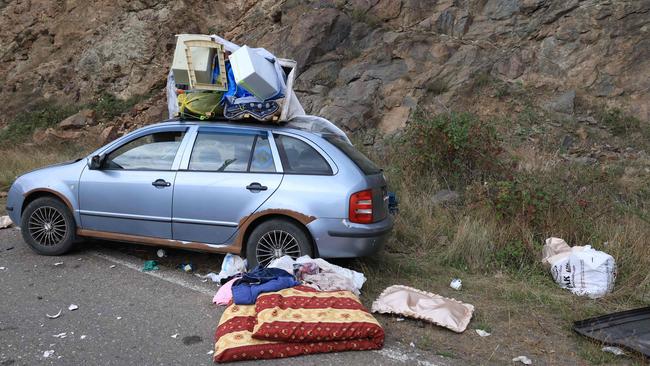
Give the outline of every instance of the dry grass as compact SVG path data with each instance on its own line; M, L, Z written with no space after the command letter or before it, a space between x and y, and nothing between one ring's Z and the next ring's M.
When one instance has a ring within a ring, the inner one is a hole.
M0 156L3 156L0 160L0 191L7 191L15 179L26 172L49 165L81 157L93 149L90 147L80 146L76 144L49 144L42 146L18 145L12 148L0 149Z

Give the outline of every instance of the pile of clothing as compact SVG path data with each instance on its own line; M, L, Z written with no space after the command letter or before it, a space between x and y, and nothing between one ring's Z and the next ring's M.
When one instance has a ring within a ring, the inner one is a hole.
M383 328L361 303L358 297L359 292L366 279L363 274L330 263L322 259L313 259L307 256L295 259L285 256L274 261L266 268L259 266L248 272L235 274L221 279L223 284L215 296L214 303L228 306L221 317L215 336L216 340L214 354L215 362L280 358L314 353L380 349L385 341Z
M224 260L221 271L218 276L218 280L222 285L214 297L213 302L218 305L227 305L232 301L238 305L247 305L254 304L257 298L261 293L277 291L299 285L307 286L319 291L349 291L357 296L366 280L365 276L361 273L332 264L320 258L312 258L308 255L294 259L287 255L274 260L266 267L258 266L249 272L245 272L245 261L235 255L228 254Z

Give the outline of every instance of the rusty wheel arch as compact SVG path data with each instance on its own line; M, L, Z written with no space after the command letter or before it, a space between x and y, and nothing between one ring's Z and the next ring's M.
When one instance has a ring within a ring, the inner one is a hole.
M38 188L24 193L24 198L20 213L21 213L21 218L25 209L30 203L39 198L44 197L52 197L57 199L64 203L74 217L74 211L70 202L67 198L58 192L50 189L44 188Z
M308 216L298 212L284 209L269 209L254 214L244 218L240 221L241 225L241 228L233 244L234 247L239 247L239 253L242 257L246 256L247 243L251 233L256 227L264 222L275 219L283 219L294 223L303 230L311 242L314 257L318 257L318 248L312 235L306 225L315 220L315 216Z

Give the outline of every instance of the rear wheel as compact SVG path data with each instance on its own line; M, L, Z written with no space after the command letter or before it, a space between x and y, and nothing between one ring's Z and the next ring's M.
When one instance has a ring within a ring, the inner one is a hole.
M28 204L22 215L21 224L21 231L24 241L36 252L43 255L60 255L70 250L74 242L76 226L74 219L67 206L57 199L49 197L41 197Z
M294 259L304 255L313 256L313 250L310 239L303 229L296 224L290 221L281 219L273 219L262 223L255 228L249 237L247 244L246 252L248 263L251 268L259 264L266 266L273 260L283 256L288 255Z

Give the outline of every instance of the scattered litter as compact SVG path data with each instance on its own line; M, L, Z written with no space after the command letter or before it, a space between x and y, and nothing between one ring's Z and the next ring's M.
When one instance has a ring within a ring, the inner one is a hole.
M177 267L187 273L193 272L194 270L194 265L191 263L182 263Z
M60 333L52 336L55 338L66 338L67 336L67 332L62 332L64 333Z
M214 352L213 350L210 351L209 352L208 350L207 355L211 355L215 353Z
M148 260L144 262L144 263L142 271L154 271L159 270L158 264L157 261L153 260Z
M528 357L524 356L519 356L512 359L513 362L520 362L526 365L531 365L532 363L532 362Z
M413 342L410 342L410 346L413 348L417 347L416 346Z
M212 272L209 273L205 275L195 274L195 275L203 280L203 282L207 282L208 279L212 281L213 282L219 282L219 276L216 274Z
M179 333L174 333L176 334L171 335L171 339L172 338L176 339L179 335Z
M82 261L82 258L78 258L77 261Z
M9 216L0 216L0 229L2 229L10 227L13 223Z
M88 336L86 335L81 335L80 338L82 340L83 340Z
M117 320L121 320L123 318L121 316L117 316L116 318Z
M478 335L482 337L486 337L491 335L492 334L488 332L481 329L477 329L475 330Z
M1 268L0 266L0 270L6 270L7 268L3 266Z
M156 253L159 258L162 258L167 257L167 254L165 250L163 249L158 249Z
M48 350L43 352L43 356L44 358L48 358L54 354L56 352L53 350Z
M576 295L587 296L592 299L601 297L613 290L617 272L616 264L614 258L605 252L594 250L588 245L583 247L579 246L570 247L562 238L548 238L543 248L543 257L542 262L551 266L550 271L555 281L561 288L568 289Z
M54 263L54 266L59 266L64 264L64 262L58 262Z
M450 284L450 287L455 290L461 290L462 286L462 282L461 279L455 278L454 280L453 278Z
M602 351L611 353L617 356L625 355L625 353L621 348L610 346L606 346L602 348Z
M68 311L73 311L78 309L79 308L78 305L74 304L70 304L72 305L69 305L68 309L70 310Z
M401 318L398 318L394 319L398 322L401 322L405 320L406 319L399 317Z
M9 251L14 249L14 247L12 246L7 248L6 247L6 251Z
M456 332L461 333L465 330L471 318L474 311L474 305L463 303L454 299L446 298L439 295L400 285L394 285L385 289L376 300L372 303L372 312L397 314L418 319L424 320L449 329Z
M62 309L60 309L59 312L54 315L50 315L46 313L46 316L51 319L55 319L62 315Z
M116 267L116 265L112 264L114 265L110 265L109 268L112 269Z

